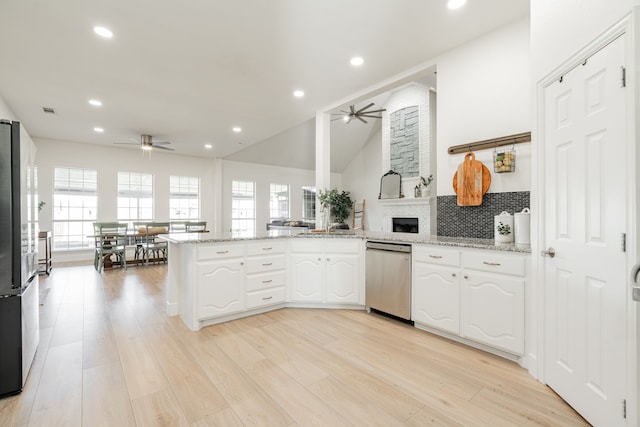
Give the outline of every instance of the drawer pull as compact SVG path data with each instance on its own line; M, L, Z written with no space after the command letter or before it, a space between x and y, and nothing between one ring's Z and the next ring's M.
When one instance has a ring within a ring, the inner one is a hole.
M270 283L274 280L270 279L268 280L263 280L262 283Z
M264 247L261 249L266 251L268 250L272 250L272 247Z
M452 277L456 277L456 273L452 273Z
M430 258L436 259L440 259L443 257L441 256L433 255L429 255Z
M468 275L464 275L464 278L467 279L470 277Z
M261 265L266 266L270 266L273 264L271 263L264 263Z
M224 251L218 251L215 253L220 254L225 254L229 252L230 251L226 250Z
M486 265L493 266L499 266L502 264L498 263L496 263L484 261L482 262Z
M273 298L274 297L271 296L267 297L263 297L262 300L269 300Z

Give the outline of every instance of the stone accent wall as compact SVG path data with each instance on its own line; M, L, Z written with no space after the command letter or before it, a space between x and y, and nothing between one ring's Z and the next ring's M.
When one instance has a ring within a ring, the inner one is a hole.
M442 236L489 239L494 239L494 217L504 211L511 213L521 212L526 207L530 207L530 191L516 192L488 193L483 196L483 203L479 206L457 206L457 195L437 196L437 235Z
M411 106L396 111L390 114L390 168L405 178L420 176L419 121L418 115L419 113L418 106Z

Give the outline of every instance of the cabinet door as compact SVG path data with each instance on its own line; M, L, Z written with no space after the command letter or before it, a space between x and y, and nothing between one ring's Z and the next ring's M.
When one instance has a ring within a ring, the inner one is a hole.
M438 266L420 262L414 262L412 317L414 321L456 334L460 333L460 290L458 269Z
M197 313L198 320L221 315L239 312L243 310L243 283L244 271L242 259L229 259L219 261L199 262L197 268L197 274L198 292L196 297Z
M359 287L359 258L357 255L335 254L326 254L326 276L327 302L344 303L358 303L359 299L358 289Z
M524 350L524 280L498 275L483 274L472 271L463 271L463 277L461 285L461 335L468 338L517 354L523 354Z
M303 302L322 302L325 277L324 263L321 252L316 254L291 254L291 279L292 293L291 297L292 301Z

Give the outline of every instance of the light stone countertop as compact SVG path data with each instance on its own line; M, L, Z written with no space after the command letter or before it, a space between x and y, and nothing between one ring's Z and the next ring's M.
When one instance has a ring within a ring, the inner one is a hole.
M176 233L160 235L158 237L171 243L180 244L189 244L212 243L241 241L286 238L353 238L389 242L424 244L468 248L524 253L531 253L530 245L523 245L511 243L495 243L493 239L462 238L458 237L434 236L427 237L419 234L342 230L333 231L328 233L324 232L306 232L286 230L271 230L249 235L236 233Z

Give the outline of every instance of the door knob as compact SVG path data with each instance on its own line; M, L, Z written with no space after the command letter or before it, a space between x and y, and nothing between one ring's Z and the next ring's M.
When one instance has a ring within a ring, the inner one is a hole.
M547 256L551 258L553 258L554 257L556 253L554 248L552 247L550 247L546 250L541 251L541 255L543 256Z

